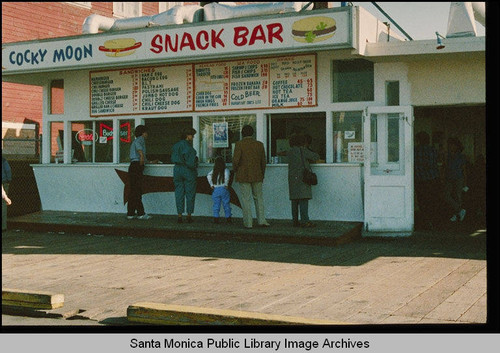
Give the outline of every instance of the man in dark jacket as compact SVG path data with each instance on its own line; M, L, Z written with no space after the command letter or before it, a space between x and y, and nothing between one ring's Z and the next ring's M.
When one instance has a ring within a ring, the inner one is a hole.
M235 180L240 183L242 212L243 212L243 223L245 228L252 228L253 221L251 205L254 198L258 225L267 227L270 223L266 222L262 188L266 165L266 157L263 143L253 138L254 130L250 125L245 125L241 130L242 140L236 142L233 159L233 169L235 173Z

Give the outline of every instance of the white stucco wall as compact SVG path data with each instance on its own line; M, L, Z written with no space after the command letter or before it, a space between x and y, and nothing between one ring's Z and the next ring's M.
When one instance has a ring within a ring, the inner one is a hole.
M123 203L123 195L124 185L114 169L127 171L129 165L100 165L74 164L65 166L53 165L34 165L33 169L38 186L43 210L86 212L126 213L126 207ZM313 187L313 198L309 203L309 216L313 220L363 221L362 182L362 168L357 165L332 166L328 165L314 165L313 170L318 174L319 184ZM291 219L291 205L288 196L287 165L268 165L264 186L266 214L269 219ZM176 215L174 192L160 192L142 195L146 213ZM212 217L212 201L210 195L197 194L194 215ZM145 174L157 176L173 176L173 166L165 165L151 165L146 167ZM241 209L232 205L233 217L242 217ZM199 176L205 175L211 170L209 166L199 167ZM239 184L235 182L233 187L239 195Z
M476 56L478 57L460 58L451 58L408 62L408 78L411 83L411 101L414 106L451 105L477 104L486 102L486 82L485 61L484 56Z

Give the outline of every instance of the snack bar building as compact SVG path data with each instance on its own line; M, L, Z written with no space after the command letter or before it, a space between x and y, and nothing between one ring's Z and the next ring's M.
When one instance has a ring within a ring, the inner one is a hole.
M265 145L268 161L264 183L267 219L290 219L286 158L280 152L289 149L288 138L294 132L305 132L312 137L311 148L320 154L321 160L312 166L319 180L309 204L311 220L362 221L366 232L409 234L414 228L414 190L413 163L414 133L427 130L436 147L444 154L448 136L457 136L464 142L466 155L472 163L478 154L485 155L485 37L458 34L430 40L406 40L362 7L352 6L315 10L306 5L273 14L266 5L227 6L212 3L204 6L179 7L175 15L183 14L181 24L161 24L172 12L146 18L111 20L97 15L87 19L82 35L61 38L4 44L2 54L2 80L43 87L43 128L42 163L33 165L43 210L126 213L126 192L129 149L135 125L144 124L148 127L147 153L150 160L157 159L163 163L146 166L147 184L143 198L147 213L155 214L176 214L172 176L171 149L184 127L194 127L198 132L193 143L200 159L199 176L206 177L216 156L223 156L230 167L235 143L241 139L241 127L248 124L255 128L255 137ZM194 215L211 216L211 197L200 181ZM233 202L233 216L242 217L237 197ZM54 104L54 97L64 97L64 105ZM239 184L234 182L233 189L239 196Z

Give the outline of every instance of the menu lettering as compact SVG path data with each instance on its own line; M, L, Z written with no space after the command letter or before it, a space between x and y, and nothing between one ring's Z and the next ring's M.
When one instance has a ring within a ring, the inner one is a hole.
M264 108L314 106L316 105L316 55L298 55L294 56L230 61L196 65L195 76L196 87L195 98L195 111L218 110L230 110Z
M91 103L91 116L119 115L167 112L192 111L193 107L192 91L193 83L192 65L180 65L176 66L169 66L115 70L90 73Z
M90 72L90 102L91 116L126 115L172 112L232 110L289 107L304 107L317 105L316 54L268 58L235 60L207 63L123 69L94 72Z

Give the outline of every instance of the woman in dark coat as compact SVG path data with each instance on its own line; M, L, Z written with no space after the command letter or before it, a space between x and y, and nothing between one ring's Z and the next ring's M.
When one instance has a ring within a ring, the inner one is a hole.
M302 181L304 169L309 167L309 163L320 159L319 155L305 147L306 143L306 139L304 135L300 134L293 134L289 141L291 148L288 152L288 171L289 197L291 201L292 209L293 227L314 227L315 225L309 221L308 210L308 203L309 199L312 199L312 193L311 186ZM301 222L299 222L299 209L300 211L300 216Z

